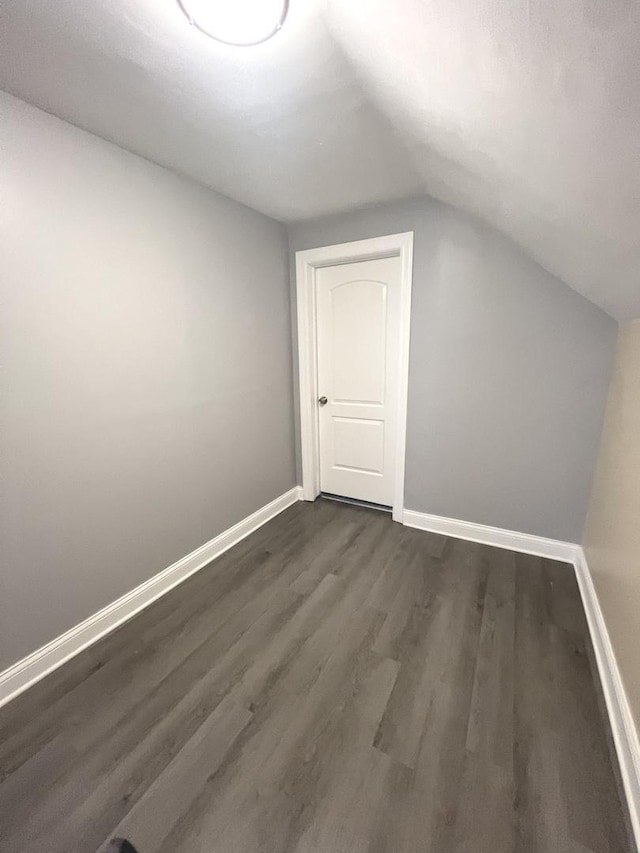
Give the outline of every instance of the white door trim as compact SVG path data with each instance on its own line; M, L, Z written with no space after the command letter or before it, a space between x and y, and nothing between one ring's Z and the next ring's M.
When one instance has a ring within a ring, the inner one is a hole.
M399 256L401 260L400 289L400 348L397 407L397 432L392 513L394 521L403 522L409 353L413 252L413 232L402 233L296 252L296 280L298 335L298 350L303 500L314 501L320 492L320 474L319 435L317 413L317 397L315 272L318 268L359 261Z

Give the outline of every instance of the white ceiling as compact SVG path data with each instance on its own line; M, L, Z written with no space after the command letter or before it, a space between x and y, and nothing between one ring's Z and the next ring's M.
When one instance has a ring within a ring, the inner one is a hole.
M286 222L425 192L477 215L509 235L542 265L617 318L640 317L640 2L629 0L293 0L284 31L258 48L232 48L219 45L189 26L174 0L3 0L1 14L0 87L71 122Z

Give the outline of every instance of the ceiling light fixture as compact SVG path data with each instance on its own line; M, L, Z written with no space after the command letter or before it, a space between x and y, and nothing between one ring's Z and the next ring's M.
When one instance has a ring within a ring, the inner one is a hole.
M269 39L282 28L288 11L289 0L176 0L191 24L213 39L229 45L240 46L249 46L259 44Z

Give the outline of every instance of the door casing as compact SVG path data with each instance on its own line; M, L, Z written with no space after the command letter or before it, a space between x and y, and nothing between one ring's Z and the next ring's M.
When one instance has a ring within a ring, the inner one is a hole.
M318 268L364 260L392 257L401 258L399 335L400 347L396 421L397 425L392 513L393 519L401 523L403 519L410 328L413 255L413 232L401 233L296 252L296 279L300 408L300 428L302 459L302 487L304 500L314 501L320 493L320 455L317 400L318 399L315 272Z

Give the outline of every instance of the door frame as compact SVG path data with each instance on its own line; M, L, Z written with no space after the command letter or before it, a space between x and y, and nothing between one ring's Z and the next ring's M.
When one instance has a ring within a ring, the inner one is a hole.
M320 458L318 416L316 301L316 269L339 264L393 257L399 257L401 261L400 288L399 370L397 395L395 464L392 515L394 521L403 522L404 494L411 303L414 232L405 232L346 243L297 251L295 256L298 336L298 355L300 410L299 418L302 456L302 495L304 500L314 501L320 493Z

